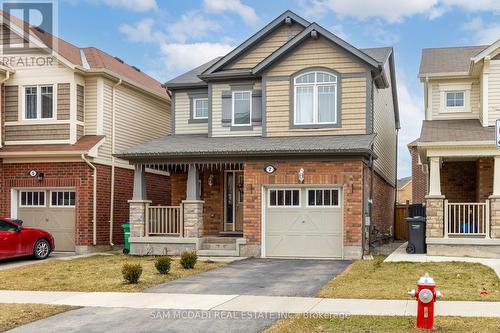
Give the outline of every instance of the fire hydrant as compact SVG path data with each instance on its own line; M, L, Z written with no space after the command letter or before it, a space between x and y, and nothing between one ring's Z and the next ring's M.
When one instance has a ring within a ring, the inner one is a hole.
M417 318L416 327L419 329L430 330L434 329L434 302L442 296L440 292L436 290L436 284L433 278L429 276L426 272L425 275L420 278L417 284L417 290L412 290L407 293L416 298L418 303L417 312Z

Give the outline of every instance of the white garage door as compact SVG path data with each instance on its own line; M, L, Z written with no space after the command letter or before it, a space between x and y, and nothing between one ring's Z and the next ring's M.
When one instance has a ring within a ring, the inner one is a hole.
M340 188L270 188L266 190L265 234L265 255L269 257L294 257L317 258L342 258L342 197Z
M33 190L18 190L18 202L17 217L23 221L23 226L39 228L51 233L55 240L55 251L75 251L75 191L64 189L35 189Z

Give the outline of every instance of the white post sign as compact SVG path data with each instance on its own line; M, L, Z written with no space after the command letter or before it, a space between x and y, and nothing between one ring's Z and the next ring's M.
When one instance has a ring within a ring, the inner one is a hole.
M500 119L497 119L495 123L495 129L496 133L495 135L496 147L499 148L500 148Z

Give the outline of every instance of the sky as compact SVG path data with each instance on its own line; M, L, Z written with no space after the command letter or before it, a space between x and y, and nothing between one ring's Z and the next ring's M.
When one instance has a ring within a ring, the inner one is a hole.
M397 82L401 122L398 169L398 177L411 176L411 159L406 145L418 137L423 117L423 88L417 76L422 48L490 44L500 38L500 0L252 0L61 0L58 6L58 26L59 36L80 47L94 46L122 59L163 82L214 58L226 54L288 8L311 22L316 22L358 48L386 46L393 46L395 51Z

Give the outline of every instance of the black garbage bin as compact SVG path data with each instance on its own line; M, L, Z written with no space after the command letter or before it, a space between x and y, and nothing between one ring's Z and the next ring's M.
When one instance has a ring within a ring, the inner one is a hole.
M426 218L421 216L415 217L410 217L406 219L408 226L408 245L406 249L406 253L412 254L416 253L419 254L426 253L426 245L425 241L426 233Z

